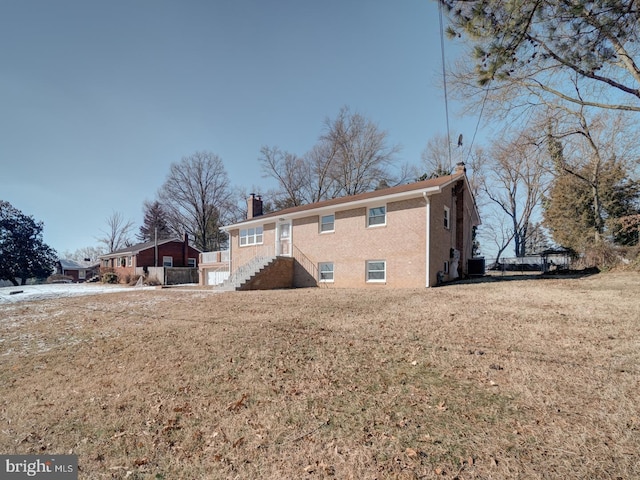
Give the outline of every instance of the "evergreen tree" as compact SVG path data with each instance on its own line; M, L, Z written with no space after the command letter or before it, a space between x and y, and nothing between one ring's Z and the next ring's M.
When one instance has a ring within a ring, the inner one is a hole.
M136 235L140 242L145 242L154 241L156 238L155 236L157 231L157 238L159 240L167 239L172 237L172 233L167 221L166 214L160 202L156 200L152 202L145 201L143 206L144 214L143 223L139 230L139 233Z
M621 227L619 219L639 213L638 204L640 189L638 182L629 179L625 170L613 160L602 165L598 187L601 200L600 205L601 211L598 216L594 209L592 186L578 176L565 173L560 175L554 180L548 196L544 201L544 221L555 242L579 252L597 244L601 235L618 245L632 245L638 243L638 233ZM599 231L598 220L599 216L605 219L603 231ZM588 173L584 172L583 178Z
M0 200L0 280L9 280L15 285L19 285L19 279L23 286L29 278L44 278L49 276L53 271L57 258L56 252L43 241L42 234L44 223L34 221L32 216L25 215L19 210L14 208L10 203Z

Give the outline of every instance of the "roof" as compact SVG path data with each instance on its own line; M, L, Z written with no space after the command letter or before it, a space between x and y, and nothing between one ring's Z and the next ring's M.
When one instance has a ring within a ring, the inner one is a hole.
M73 270L88 269L93 267L99 265L99 262L95 262L77 261L70 259L58 259L59 262L63 270Z
M144 250L155 247L155 245L162 245L168 243L174 242L183 243L184 240L177 238L171 238L156 241L152 241L136 244L129 247L122 248L107 254L99 256L101 259L120 256L124 254L131 255L135 255ZM190 247L196 250L201 251L196 248L190 245Z
M373 191L356 195L334 198L329 200L293 207L266 214L223 227L224 232L234 228L251 224L264 223L265 219L284 217L289 218L298 218L312 214L317 214L325 210L345 210L377 201L395 201L407 198L412 198L426 194L438 193L447 185L461 179L466 179L464 172L449 175Z

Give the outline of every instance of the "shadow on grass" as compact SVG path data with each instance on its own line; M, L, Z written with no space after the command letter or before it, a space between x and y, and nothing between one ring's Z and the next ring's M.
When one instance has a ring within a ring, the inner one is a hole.
M442 286L457 284L471 284L510 281L561 279L582 278L598 274L601 271L596 267L592 267L579 270L558 270L546 273L526 271L522 272L512 271L498 272L500 271L491 271L483 276L479 276L456 280L444 283Z

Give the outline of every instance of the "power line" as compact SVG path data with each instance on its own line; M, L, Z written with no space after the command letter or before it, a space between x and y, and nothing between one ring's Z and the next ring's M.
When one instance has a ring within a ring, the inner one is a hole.
M440 33L441 47L442 70L444 90L445 113L446 119L447 141L448 150L449 168L451 171L452 167L452 158L451 145L449 121L448 100L446 73L445 61L444 38L443 18L442 11L442 4L439 0L438 3Z

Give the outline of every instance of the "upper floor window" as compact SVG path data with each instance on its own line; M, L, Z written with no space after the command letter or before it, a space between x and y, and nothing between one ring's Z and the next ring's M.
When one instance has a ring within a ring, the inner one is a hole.
M381 207L369 208L368 210L367 227L371 226L386 225L386 206L379 206Z
M333 232L335 229L335 215L331 214L332 215L326 215L321 217L320 226L320 232L322 233L329 232Z
M450 208L446 206L444 208L444 227L445 229L449 229L450 227Z
M240 246L260 244L264 243L263 242L263 226L247 229L240 229Z

